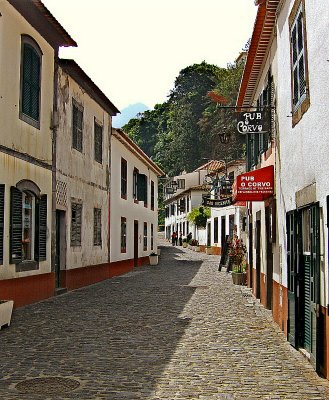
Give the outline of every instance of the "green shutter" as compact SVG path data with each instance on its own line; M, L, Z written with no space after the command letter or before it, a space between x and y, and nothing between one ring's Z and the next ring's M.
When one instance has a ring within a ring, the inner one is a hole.
M137 177L137 200L147 202L147 176L143 174L138 174Z
M11 187L11 198L10 221L10 264L16 264L22 262L22 192L15 187Z
M40 78L40 57L34 49L29 44L24 44L23 55L23 71L22 94L22 112L26 115L39 122L39 110Z
M4 223L4 202L5 186L4 184L0 184L0 264L4 263L3 262L3 241Z
M36 211L37 215L36 226L36 246L35 257L37 261L45 261L47 257L47 253L46 249L47 245L47 195L42 195L38 204L37 210Z

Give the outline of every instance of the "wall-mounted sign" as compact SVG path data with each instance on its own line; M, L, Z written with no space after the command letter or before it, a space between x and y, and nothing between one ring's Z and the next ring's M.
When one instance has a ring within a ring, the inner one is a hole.
M273 165L266 167L242 174L237 176L236 180L233 186L233 197L234 201L262 201L272 196L274 192L274 166Z
M253 111L238 113L237 116L237 131L242 134L253 133L257 134L269 132L269 114L268 110L263 110L261 111Z
M170 187L167 187L166 190L166 194L174 194L175 193L174 188Z
M202 203L203 206L210 207L215 207L219 208L228 206L232 204L232 197L223 198L221 199L212 199L208 196L203 196Z

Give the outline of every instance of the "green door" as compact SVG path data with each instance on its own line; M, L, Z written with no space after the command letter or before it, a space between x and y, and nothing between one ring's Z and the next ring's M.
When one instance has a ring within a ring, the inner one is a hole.
M310 309L311 313L310 328L311 332L310 349L310 359L313 366L318 372L319 366L319 361L318 363L319 355L317 350L318 344L318 337L319 333L318 324L318 317L320 298L320 218L319 205L317 204L310 208L311 217L311 227L310 236L311 246L310 269Z
M297 307L298 304L296 300L297 290L297 258L298 253L297 248L297 214L295 211L287 213L286 225L287 229L287 256L288 278L288 340L292 346L297 347L297 334L298 330Z

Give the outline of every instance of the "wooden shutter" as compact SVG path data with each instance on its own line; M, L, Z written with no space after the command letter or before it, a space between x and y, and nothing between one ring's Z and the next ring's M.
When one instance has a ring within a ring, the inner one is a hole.
M22 112L37 121L39 121L39 104L40 82L40 57L33 48L29 45L25 43L23 53L23 71L22 94Z
M11 198L10 221L10 264L19 264L22 260L22 192L15 187L11 187Z
M4 202L5 186L6 185L2 184L0 186L0 264L4 263L3 262L3 241L4 223Z
M137 200L147 202L147 176L143 174L138 174L137 177Z
M36 237L36 245L35 258L39 261L43 261L47 259L47 250L46 252L47 244L47 195L42 195L39 202L37 209Z

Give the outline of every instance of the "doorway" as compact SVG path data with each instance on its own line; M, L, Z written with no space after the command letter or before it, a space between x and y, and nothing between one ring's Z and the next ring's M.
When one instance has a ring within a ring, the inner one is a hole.
M256 241L255 245L256 249L256 281L255 294L256 298L260 299L260 293L261 273L261 220L257 218L256 223L256 235L255 241Z
M58 289L62 288L62 276L61 271L65 269L66 265L66 237L65 220L66 216L65 211L60 210L56 210L56 244L55 267L55 289Z
M139 225L137 220L134 220L134 267L137 267L138 265L138 249L139 245L138 241L139 239L138 235L139 229Z
M211 223L208 223L207 226L207 246L211 246Z
M288 251L287 255L288 267L288 339L293 346L303 348L309 356L311 363L317 372L319 369L319 362L320 358L319 345L319 323L318 312L320 300L320 209L318 204L288 213L287 218Z
M272 220L272 205L265 207L265 216L266 238L266 308L272 310L273 283L273 262L272 239L272 226L274 222Z

